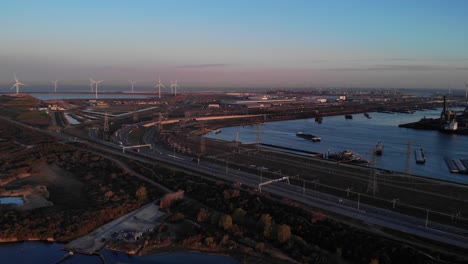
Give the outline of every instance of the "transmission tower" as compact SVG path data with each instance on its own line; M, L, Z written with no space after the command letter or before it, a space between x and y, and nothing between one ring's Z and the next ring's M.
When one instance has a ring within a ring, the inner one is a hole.
M104 132L108 132L109 130L109 123L107 111L104 116L104 129L103 127Z
M259 147L261 142L261 128L259 124L257 124L256 129L256 139L257 151L259 151Z
M205 127L204 123L201 123L201 131L202 133L200 143L200 153L204 153L206 148L205 141L205 136L204 138L205 131Z
M374 196L379 192L378 190L378 186L377 182L376 173L375 169L377 160L376 161L376 156L375 151L372 151L373 154L371 162L372 164L372 169L370 174L368 184L366 193L367 192L372 192L373 196Z
M408 178L409 176L411 171L410 170L411 155L412 147L411 147L413 140L408 140L407 143L406 160L405 168L405 172L407 176Z
M158 128L160 132L161 132L163 128L162 119L162 114L163 113L159 112L158 123Z

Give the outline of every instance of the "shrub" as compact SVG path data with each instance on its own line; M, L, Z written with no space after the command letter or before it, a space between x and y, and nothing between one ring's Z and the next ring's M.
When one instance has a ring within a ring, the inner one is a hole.
M233 213L232 216L233 221L238 223L242 223L246 214L246 211L241 208L236 208Z
M232 226L232 220L231 216L224 214L219 218L218 225L218 226L226 230L230 229Z
M272 222L272 217L268 214L262 214L257 224L258 227L263 234L265 238L269 238L271 233L273 223Z
M280 243L284 243L288 241L290 239L291 235L291 230L289 225L283 224L278 227L277 236L277 238Z

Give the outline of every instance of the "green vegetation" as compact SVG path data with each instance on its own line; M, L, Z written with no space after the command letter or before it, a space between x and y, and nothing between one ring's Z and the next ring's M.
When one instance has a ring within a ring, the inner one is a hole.
M25 120L31 120L46 119L44 118L48 119L48 115L44 113L38 111L32 110L28 110L30 111L24 111L17 115L16 118L16 119L20 121Z
M27 110L22 108L4 107L5 108L0 108L0 115L2 116L11 117L9 118L14 118L22 113L27 111Z
M285 199L282 200L240 188L239 186L205 180L196 176L180 173L172 173L156 165L152 168L165 177L159 178L167 187L184 190L186 195L197 202L186 202L172 209L174 214L181 213L185 215L187 221L195 221L201 224L192 227L189 231L183 233L183 237L171 242L170 245L201 250L226 252L231 255L238 253L244 257L250 254L258 254L278 261L278 255L284 254L291 259L281 259L285 262L293 260L303 263L333 263L337 258L352 263L377 263L442 263L463 263L464 259L435 250L428 245L420 244L420 248L387 238L381 235L329 218L321 212L313 211L301 207L297 204ZM167 241L161 238L155 241L147 240L149 248L154 247L158 248L164 245Z
M0 146L4 158L0 163L0 180L7 182L9 178L16 178L18 173L25 172L31 173L30 177L16 180L6 184L4 188L15 189L25 185L45 185L49 193L49 200L53 206L20 212L13 207L0 206L0 239L10 239L27 240L32 238L41 240L52 239L56 241L68 241L83 235L101 225L140 207L160 194L154 187L136 178L132 177L119 166L110 160L70 145L56 144L46 135L38 136L35 130L21 129L10 123L0 120L0 134L4 137L26 144L36 143L34 148L25 149L19 154L12 155L18 149L13 141L4 141ZM24 118L28 118L29 113L25 112Z

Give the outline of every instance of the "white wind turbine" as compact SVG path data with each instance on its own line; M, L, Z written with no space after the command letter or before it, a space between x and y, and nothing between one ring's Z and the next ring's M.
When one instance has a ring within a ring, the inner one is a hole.
M95 81L91 78L89 78L90 82L91 91L92 93L94 91L93 87L94 89Z
M158 77L158 83L159 84L155 85L156 86L154 87L159 89L159 100L161 97L161 87L166 88L161 82L160 77L159 75Z
M136 82L134 81L129 80L130 85L131 83L132 91L132 95L134 92L134 84L136 84Z
M102 80L98 81L94 81L95 89L96 100L97 98L98 100L98 84L104 81Z
M468 84L466 81L465 84L466 87L465 92L465 98L468 98Z
M57 80L53 81L51 81L54 85L54 91L57 92L57 89L59 81Z
M19 81L14 73L15 84L9 89L17 88L16 89L16 93L18 96L20 86L22 86L20 85L24 86L26 85L20 82Z
M172 82L171 80L171 84L170 86L173 90L174 96L178 95L177 94L177 88L181 88L180 87L177 82L177 80L174 81L176 82Z

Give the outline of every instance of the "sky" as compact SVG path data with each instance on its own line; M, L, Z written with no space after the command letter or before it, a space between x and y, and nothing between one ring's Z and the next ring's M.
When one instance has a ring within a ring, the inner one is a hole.
M7 90L13 83L15 73L20 81L29 85L51 85L50 80L60 79L62 86L88 85L88 78L103 80L106 85L129 85L128 79L137 81L137 86L152 86L160 76L166 86L176 79L182 87L245 87L250 88L343 87L398 88L463 88L468 80L468 0L381 0L303 0L183 0L171 1L143 0L61 1L7 0L0 3L0 90Z

